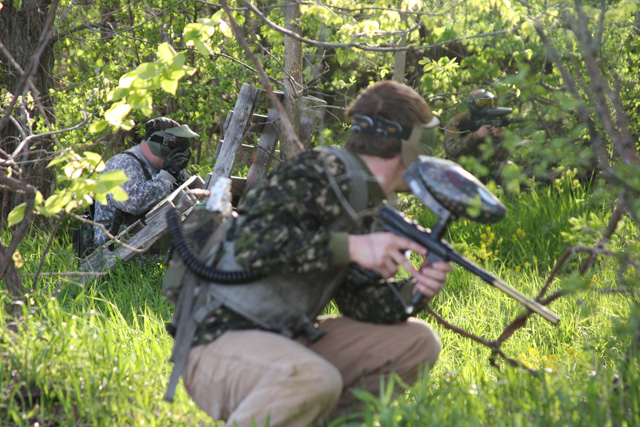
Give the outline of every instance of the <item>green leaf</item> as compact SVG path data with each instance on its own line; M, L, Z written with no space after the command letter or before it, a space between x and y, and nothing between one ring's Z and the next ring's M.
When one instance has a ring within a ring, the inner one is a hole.
M77 162L73 162L68 164L64 167L64 172L67 177L72 180L78 179L82 174L83 169L77 166L79 166Z
M102 131L106 128L109 123L107 120L101 120L91 124L89 127L89 131L92 133L97 133Z
M216 23L220 20L222 19L224 11L222 10L224 9L219 9L218 11L214 13L211 17L211 21L216 22Z
M47 166L47 167L51 167L61 163L69 160L69 156L67 155L61 155L61 156L54 158Z
M129 119L125 121L119 126L124 130L129 131L135 126L135 122L133 120Z
M129 87L123 88L124 87L119 87L111 91L107 96L107 101L111 102L112 101L117 101L121 99L126 96L129 92Z
M172 69L182 69L186 61L186 57L184 53L180 53L175 56L175 57L170 65L171 70Z
M128 96L127 100L131 107L135 109L147 109L151 107L152 103L152 97L150 93L146 91L138 91Z
M161 61L167 62L171 62L176 55L176 53L172 46L171 46L166 42L159 45L157 50L158 56Z
M86 160L94 166L97 166L102 160L102 155L93 152L87 151L85 151L84 154Z
M21 203L21 204L15 207L8 215L8 227L10 227L21 222L24 218L26 206L26 203Z
M61 211L68 202L70 198L66 195L54 194L45 201L44 206L42 211L44 215L49 216L53 215Z
M115 201L122 202L128 200L129 197L128 194L119 186L112 189L111 193Z
M166 76L168 80L173 80L177 81L181 79L186 73L184 69L179 69L181 70L174 70L168 73L167 74Z
M438 40L444 33L446 29L445 27L437 27L432 29L432 35L434 36L434 40Z
M107 197L106 197L108 193L96 193L95 196L95 200L100 203L104 205L108 204L107 203Z
M68 213L76 209L79 205L79 203L75 200L71 200L65 207L64 209L66 213Z
M105 117L112 125L116 126L120 126L124 118L131 110L131 106L124 101L120 101L120 102L113 104L109 110L105 113Z
M153 63L143 63L137 67L135 71L141 79L148 79L152 77L158 72L157 69L157 64Z
M204 56L209 56L213 54L212 50L211 49L208 44L204 43L202 40L198 39L194 39L192 42L195 47L199 52L201 54Z
M113 187L119 186L127 182L129 178L127 176L122 170L116 170L114 171L106 172L101 175L100 176L98 183L104 185L106 189L106 191L110 191Z
M172 94L175 95L178 85L178 80L169 80L163 79L161 82L161 86L164 91Z
M217 22L219 22L219 26L220 30L225 37L229 38L233 38L233 34L231 29L229 25L223 20L221 19Z
M136 71L132 71L122 76L119 81L119 87L122 88L127 88L131 87L132 83L138 78Z

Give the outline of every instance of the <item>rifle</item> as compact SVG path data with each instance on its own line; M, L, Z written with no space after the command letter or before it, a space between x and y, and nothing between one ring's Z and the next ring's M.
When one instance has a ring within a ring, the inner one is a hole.
M552 323L558 324L560 317L538 302L531 299L455 251L451 245L442 239L449 224L460 217L482 223L493 223L502 219L506 213L506 208L480 181L456 163L443 159L425 156L420 156L420 161L414 162L402 176L413 194L440 218L431 230L411 221L402 214L388 206L381 207L380 214L383 229L416 242L428 249L427 260L429 264L439 261L450 261L458 264L491 285L497 288ZM414 314L414 310L424 296L418 292L413 297L410 305L406 307L407 314Z
M459 129L462 132L473 132L485 125L490 125L494 127L505 127L511 124L524 122L527 119L519 117L512 118L508 117L512 112L513 108L497 107L499 108L488 109L480 116L473 116L460 122Z

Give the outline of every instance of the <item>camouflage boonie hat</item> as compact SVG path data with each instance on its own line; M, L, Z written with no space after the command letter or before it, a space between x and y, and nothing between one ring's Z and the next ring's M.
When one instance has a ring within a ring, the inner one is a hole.
M168 128L178 127L179 123L169 118L165 117L159 117L148 121L145 125L145 134L144 139L148 139L154 133L158 131L162 131Z

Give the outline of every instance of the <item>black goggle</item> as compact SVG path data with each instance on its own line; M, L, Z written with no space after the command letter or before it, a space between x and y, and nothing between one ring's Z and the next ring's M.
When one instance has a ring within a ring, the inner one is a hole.
M180 137L170 134L163 132L155 132L149 139L149 140L163 145L167 147L171 150L178 149L185 149L189 147L188 138Z
M167 146L172 150L179 148L187 148L189 144L188 143L188 139L183 137L179 137L174 135L166 135L164 141Z

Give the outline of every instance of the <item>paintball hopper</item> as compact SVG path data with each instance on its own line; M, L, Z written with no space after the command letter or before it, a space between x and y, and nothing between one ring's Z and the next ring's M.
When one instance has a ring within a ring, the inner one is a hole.
M413 194L417 197L442 220L448 221L463 218L482 223L494 223L504 218L506 214L506 208L477 178L452 161L428 156L420 156L419 161L415 162L408 168L403 177Z

